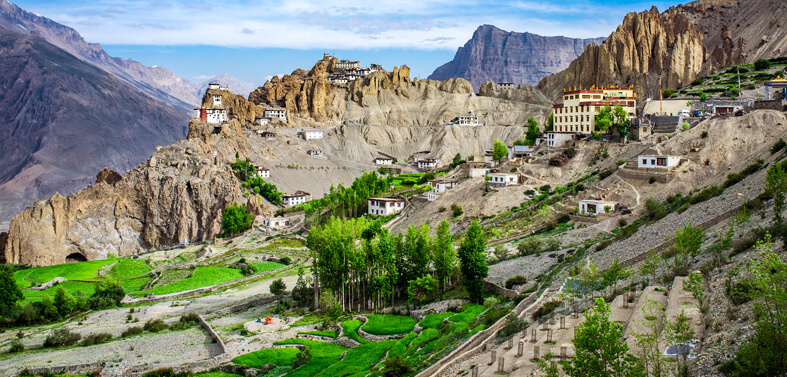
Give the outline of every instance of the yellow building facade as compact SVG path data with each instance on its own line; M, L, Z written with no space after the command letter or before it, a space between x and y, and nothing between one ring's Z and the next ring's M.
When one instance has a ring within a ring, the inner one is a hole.
M553 132L562 133L573 133L590 134L596 131L595 124L595 116L601 107L608 105L612 107L619 105L624 108L631 118L636 117L636 95L633 87L592 87L588 89L576 88L564 89L562 104L557 104L553 106L554 125Z

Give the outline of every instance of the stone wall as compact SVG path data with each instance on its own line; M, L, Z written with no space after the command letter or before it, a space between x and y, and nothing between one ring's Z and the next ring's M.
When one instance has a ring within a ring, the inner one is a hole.
M494 293L497 295L503 295L508 297L514 299L519 296L518 292L514 290L505 288L484 279L483 284L484 289Z
M200 323L205 329L208 333L213 341L219 345L221 349L221 355L226 353L225 343L221 338L207 322L202 316L198 314L198 318Z
M624 168L619 168L617 174L622 178L627 179L648 180L648 181L652 178L657 182L663 183L667 183L674 179L674 172L650 172L640 171Z
M40 375L49 372L55 374L79 374L100 373L106 365L106 362L99 362L95 363L64 366L45 367L29 369L30 375Z

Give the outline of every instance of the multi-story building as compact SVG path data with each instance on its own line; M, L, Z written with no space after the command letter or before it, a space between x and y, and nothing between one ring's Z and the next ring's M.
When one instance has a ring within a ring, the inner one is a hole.
M203 107L195 109L195 110L199 111L199 117L200 121L208 123L217 124L223 123L228 120L227 110L222 108L207 108Z
M306 192L298 190L294 194L282 196L282 201L285 206L292 206L305 203L311 195Z
M497 83L497 85L496 85L498 90L511 90L515 89L515 84L513 83Z
M283 121L283 122L287 122L286 109L265 109L264 112L263 116L270 119L277 118Z
M387 216L396 213L400 212L405 207L405 203L403 199L393 198L368 198L368 214L374 215Z
M590 134L596 131L596 122L595 117L601 107L609 105L613 107L618 105L624 108L631 119L636 116L636 95L633 87L592 87L588 89L564 89L563 98L563 103L554 105L554 133Z

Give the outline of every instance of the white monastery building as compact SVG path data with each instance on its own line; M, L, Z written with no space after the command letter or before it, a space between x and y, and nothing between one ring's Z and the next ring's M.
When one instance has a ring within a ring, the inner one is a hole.
M368 198L368 214L375 215L386 216L400 212L405 207L405 203L403 199L391 198Z
M292 206L305 203L310 195L309 193L300 190L291 195L284 195L282 198L283 204L287 206Z
M301 132L305 140L309 140L322 139L323 137L323 131L319 129L305 129Z
M624 108L632 120L636 115L636 95L633 87L618 87L614 86L608 87L592 87L588 89L575 88L563 90L563 103L553 105L554 117L554 133L579 133L588 135L596 131L596 122L595 117L599 109L607 105L613 107L618 105Z

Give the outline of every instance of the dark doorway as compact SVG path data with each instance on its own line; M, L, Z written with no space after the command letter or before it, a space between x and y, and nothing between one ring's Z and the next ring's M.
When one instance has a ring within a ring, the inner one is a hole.
M83 254L79 253L73 253L69 255L68 255L65 260L66 263L72 263L83 262L87 261L87 259Z

